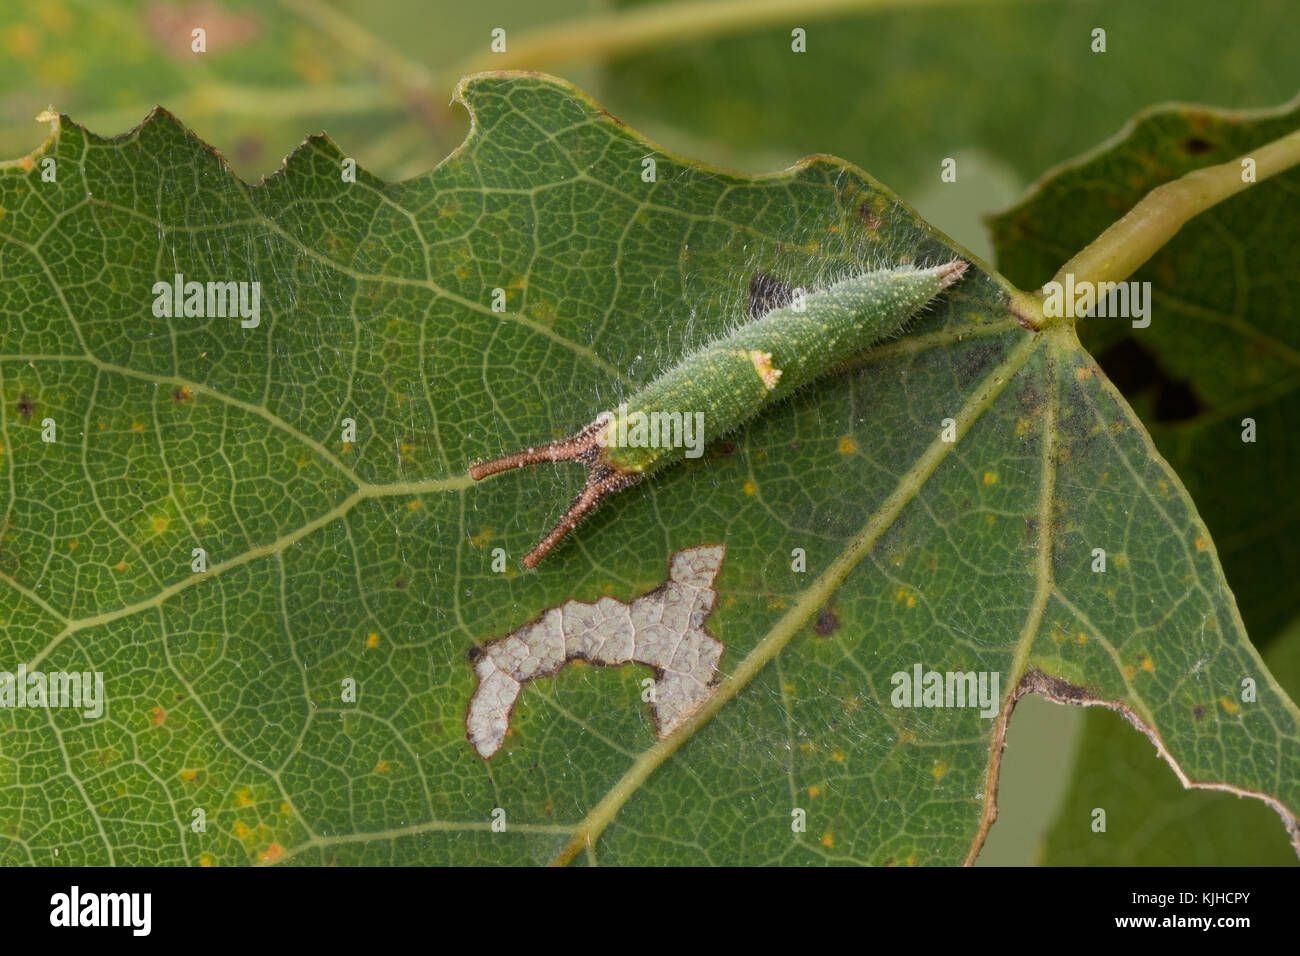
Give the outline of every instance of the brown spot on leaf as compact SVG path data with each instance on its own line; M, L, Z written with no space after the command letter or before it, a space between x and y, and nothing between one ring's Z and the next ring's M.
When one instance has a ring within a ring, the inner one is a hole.
M841 623L835 611L828 607L822 609L815 623L814 628L815 633L821 636L830 636L840 629Z
M1095 699L1085 688L1048 674L1035 668L1031 668L1024 675L1017 691L1017 698L1025 693L1038 693L1050 699L1060 702L1081 703Z
M1197 704L1193 709L1193 715L1196 720L1200 720L1203 719L1205 711L1205 706Z
M21 393L17 406L17 412L25 421L31 418L35 408L35 404L31 398L27 393Z
M1182 141L1181 145L1182 149L1190 155L1198 155L1211 150L1215 148L1214 144L1198 136L1191 136Z
M859 208L859 216L868 230L875 232L879 229L881 222L880 218L874 212L869 201L863 201Z
M779 278L766 273L759 272L752 277L749 285L748 314L753 318L758 318L775 308L784 307L792 301L793 291L791 286Z

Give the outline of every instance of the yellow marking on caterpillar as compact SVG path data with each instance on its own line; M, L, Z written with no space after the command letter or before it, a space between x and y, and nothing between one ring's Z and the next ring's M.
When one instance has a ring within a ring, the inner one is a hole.
M772 353L752 349L747 355L753 365L766 390L770 391L775 388L782 374L782 370L772 367Z

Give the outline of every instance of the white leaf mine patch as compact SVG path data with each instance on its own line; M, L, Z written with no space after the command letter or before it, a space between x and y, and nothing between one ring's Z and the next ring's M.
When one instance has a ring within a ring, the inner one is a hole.
M556 675L571 659L612 666L635 662L655 669L651 706L660 737L666 736L688 719L712 694L723 645L703 629L718 594L712 586L724 558L724 545L687 548L671 556L668 579L662 586L628 603L605 597L592 604L570 601L544 612L542 616L482 648L473 665L479 682L468 706L467 737L482 758L490 758L504 742L512 709L524 684L536 678Z

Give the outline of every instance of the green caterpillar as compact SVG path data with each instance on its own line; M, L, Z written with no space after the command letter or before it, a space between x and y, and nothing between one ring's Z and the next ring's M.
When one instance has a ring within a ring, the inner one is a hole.
M775 309L692 353L609 412L605 412L572 436L471 467L470 475L476 481L506 470L546 462L582 462L590 468L587 484L567 512L522 562L531 570L606 497L635 484L654 471L700 454L704 444L728 433L799 388L822 377L875 342L900 331L915 313L964 274L968 263L956 260L926 270L908 266L862 273L805 296L802 300Z

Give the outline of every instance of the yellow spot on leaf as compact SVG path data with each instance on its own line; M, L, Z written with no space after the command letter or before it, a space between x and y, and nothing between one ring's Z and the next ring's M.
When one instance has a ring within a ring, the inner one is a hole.
M838 749L834 749L831 754L832 759L836 762L842 763L844 761L845 757L844 753Z
M181 770L179 775L182 781L189 783L196 781L198 774L196 770L191 769Z
M390 766L387 761L380 759L375 766L373 772L377 774L386 774L390 772Z
M1141 665L1143 670L1149 673L1154 672L1155 668L1154 662L1150 656L1144 656Z
M808 788L809 798L815 798L820 795L821 790L819 786L813 785Z
M413 499L407 502L407 506L409 510L414 511L419 510L422 506L422 501L419 499Z
M68 551L75 551L78 546L78 540L73 540L68 542Z
M1076 636L1076 640L1079 645L1086 645L1088 642L1088 638L1086 634L1081 631Z
M157 706L151 709L153 726L161 726L165 721L167 715L167 711L164 708Z
M1131 680L1136 674L1136 668L1132 665L1125 665L1124 670L1126 677Z
M160 534L166 530L169 524L169 519L162 516L154 518L151 523L153 529L155 533Z
M1226 697L1220 697L1220 703L1226 713L1233 714L1237 713L1240 708L1236 702L1231 700Z
M983 478L983 483L986 485L992 485L998 483L998 477L997 473L989 471L984 473Z
M237 836L242 838L250 832L248 826L241 821L235 824L234 830Z
M113 566L115 571L116 570L120 572L125 571L127 566L125 561L120 561L115 565Z
M279 857L283 852L283 848L280 844L272 842L268 847L261 858L264 862L273 860Z
M250 806L254 803L251 793L248 789L242 789L236 794L238 802L242 806Z
M756 484L751 480L747 480L742 487L744 494L751 496L755 495L757 490Z
M1206 542L1202 537L1198 536L1195 540L1194 544L1197 551L1201 552L1205 551L1206 547Z
M469 539L469 543L476 548L482 548L495 537L495 532L491 529L486 529Z
M837 449L840 454L849 455L856 454L859 449L855 441L850 436L844 436L838 441Z
M378 632L371 632L367 634L366 641L366 647L370 648L378 647L380 638Z
M826 831L821 838L821 845L827 848L830 848L834 846L834 838L832 832Z
M205 852L199 859L199 865L202 867L211 867L213 863L211 856Z
M931 773L935 780L939 781L945 776L949 769L947 764L941 761L936 761L931 769Z
M131 430L135 433L139 434L143 434L145 430L144 424L139 422L133 422L131 426Z

